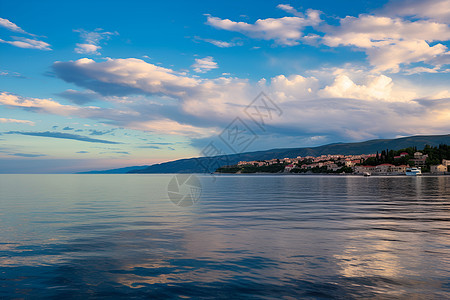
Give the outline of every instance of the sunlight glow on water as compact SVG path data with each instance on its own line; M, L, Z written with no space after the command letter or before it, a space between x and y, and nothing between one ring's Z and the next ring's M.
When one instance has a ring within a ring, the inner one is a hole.
M90 298L105 297L126 298L130 297L167 298L262 298L266 299L391 297L414 298L450 298L450 177L382 177L308 176L219 176L215 182L208 176L199 176L203 189L199 202L190 207L178 207L168 199L167 186L173 175L0 175L0 298Z

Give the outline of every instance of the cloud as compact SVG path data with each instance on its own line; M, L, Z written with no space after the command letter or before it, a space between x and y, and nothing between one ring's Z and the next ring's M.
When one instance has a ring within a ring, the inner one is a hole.
M324 86L321 78L292 75L288 77L278 76L269 81L261 83L269 97L279 105L283 112L283 116L272 120L267 131L282 136L301 134L307 136L326 136L326 142L340 140L360 140L398 135L437 134L445 134L450 126L450 99L444 99L449 95L444 91L434 96L440 100L418 100L422 91L395 83L393 79L384 75L375 76L365 73L355 77L359 78L358 83L352 78L353 72L345 72L336 70L333 80Z
M202 128L196 125L205 125L203 110L209 105L219 110L226 109L235 110L235 108L218 104L227 102L233 97L245 99L234 94L246 85L245 80L231 78L203 79L190 77L183 73L151 64L139 59L132 58L126 59L109 59L99 62L84 58L73 62L56 62L53 67L57 76L66 81L91 90L105 96L127 96L139 94L153 96L162 96L165 101L173 104L167 106L159 104L144 103L133 110L139 114L119 122L114 122L115 125L136 129L175 134L175 127L181 135L194 134L204 135L216 132L216 128ZM194 117L199 124L188 126ZM181 106L175 106L173 100L181 101ZM170 121L173 117L176 121Z
M126 151L104 151L106 152L101 152L98 154L112 154L110 153L117 154L130 155L130 153Z
M49 138L66 139L74 140L93 143L114 144L123 144L123 143L105 140L91 138L79 135L65 133L57 132L48 132L50 131L42 132L30 132L12 131L8 131L10 132L5 132L5 134L17 134L30 136L45 137Z
M26 77L17 72L4 71L0 71L0 76L13 77L18 78L25 79Z
M299 99L309 98L315 98L318 90L320 86L318 78L312 77L304 77L300 75L291 75L287 77L283 75L279 75L274 77L270 81L270 87L268 87L273 95L278 101L282 102ZM259 83L263 86L266 86L266 81L264 80Z
M342 74L337 76L332 84L319 91L319 95L325 98L352 98L356 99L379 100L383 100L387 101L391 99L392 85L393 87L392 79L383 75L370 77L367 85L357 85L347 76Z
M233 42L229 42L217 40L209 39L205 39L205 41L210 43L218 47L223 48L227 48L235 46L240 44L235 43Z
M161 149L161 147L157 146L146 145L144 146L139 146L138 148L153 149Z
M77 43L76 46L77 46L74 51L77 53L82 54L100 54L100 53L96 51L102 48L101 47L97 45L91 44L83 44Z
M447 134L450 123L448 116L450 109L449 100L442 104L436 103L427 103L428 105L415 101L403 102L386 102L381 105L378 101L361 101L361 99L337 98L320 98L315 99L283 103L281 107L285 113L282 120L276 120L271 125L271 130L281 135L288 135L289 131L295 128L303 134L314 136L325 136L340 139L361 140L386 136L428 134Z
M160 134L173 135L181 135L194 137L195 136L200 136L204 137L213 135L218 133L218 131L210 128L204 128L196 126L183 122L183 123L167 118L164 118L155 120L144 121L146 120L130 121L126 126L131 129L153 132Z
M450 126L450 120L447 116L450 112L450 99L444 100L448 94L443 91L435 96L442 102L417 101L423 91L398 84L391 78L384 75L375 76L364 72L356 76L353 70L346 71L337 69L330 72L331 81L324 86L324 78L318 77L305 77L298 75L292 75L288 77L282 75L274 77L270 80L261 82L262 86L283 111L283 116L270 122L270 127L267 131L280 136L319 136L326 137L322 142L333 142L337 140L360 140L398 135L435 134L445 134Z
M100 42L103 40L110 40L111 36L118 35L118 32L107 32L100 28L98 28L92 31L88 31L83 29L78 29L73 31L80 34L80 37L83 41L83 43L77 43L76 45L77 47L73 50L77 53L82 54L92 54L99 55L99 50L101 49Z
M391 78L383 75L376 76L370 75L360 80L361 83L355 83L348 74L336 70L331 82L326 85L320 78L292 75L287 77L283 75L275 76L267 82L263 79L259 86L252 85L246 80L234 78L200 79L191 78L171 70L153 65L137 59L109 59L103 62L96 62L92 60L83 59L76 62L56 63L54 67L57 75L65 80L90 89L99 93L116 93L120 95L143 94L167 96L179 100L181 110L173 111L167 110L167 106L147 106L152 113L158 115L156 119L148 120L137 118L128 122L127 126L135 129L159 131L172 134L179 132L189 135L193 132L200 132L200 128L190 128L186 125L198 123L204 126L208 123L213 126L226 121L228 117L234 117L239 109L245 107L257 93L258 88L265 88L278 103L293 101L301 105L300 99L341 98L369 101L401 102L410 101L416 97L415 93L394 84ZM215 129L211 128L202 132L214 133ZM135 109L145 113L144 106ZM104 92L106 83L109 88Z
M81 154L85 154L90 152L87 151L79 151L75 153Z
M403 71L406 75L409 75L423 73L449 73L450 71L450 69L443 69L439 66L431 68L425 67L415 67L407 69Z
M0 118L0 123L14 123L25 124L33 126L35 125L35 123L31 121L25 120L10 119L6 118Z
M61 63L55 64L56 73L62 78L81 86L90 88L99 93L104 93L104 84L108 84L110 88L106 92L111 93L115 92L119 95L130 95L134 93L172 97L180 102L183 114L194 115L203 118L210 116L215 120L222 115L226 116L233 113L239 106L244 107L257 92L258 86L253 86L246 80L236 78L196 79L181 75L172 70L163 68L135 59L110 59L104 62L86 61L65 62L65 68L59 68ZM282 102L297 99L311 99L323 97L335 97L390 101L405 101L413 99L416 95L410 91L406 91L398 86L394 86L391 78L383 75L375 76L371 75L362 80L364 84L356 84L349 75L341 70L335 70L331 77L331 83L324 85L323 81L315 77L306 77L299 75L291 75L287 77L283 75L276 76L270 79L270 85L266 85L266 80L261 81L259 87L267 87L277 100ZM168 113L161 105L157 106L149 106L155 114L159 111L163 114ZM356 70L350 70L349 74L356 74ZM176 119L180 120L183 116L177 114ZM139 111L145 112L140 106ZM70 77L75 74L81 74L74 77ZM216 113L211 115L211 109Z
M0 43L5 43L21 48L33 49L44 50L53 50L50 48L50 44L47 43L39 40L20 37L11 37L16 40L12 41L8 41L1 39L0 38Z
M65 127L61 130L69 131L74 130L74 128L66 126L67 127Z
M165 142L151 142L147 144L160 145L172 145L175 143Z
M101 131L99 130L90 129L89 132L90 130L90 135L94 135L99 136L111 133L112 132L116 130L114 129Z
M291 17L260 19L253 24L244 22L236 22L207 15L207 24L216 28L241 33L252 38L268 40L274 40L276 44L287 46L293 46L303 43L319 47L323 45L335 48L340 47L351 47L356 50L365 52L369 62L376 72L388 71L394 73L402 71L406 74L414 74L422 71L427 72L434 70L439 73L446 72L447 68L441 66L450 64L450 52L445 44L450 40L450 0L403 0L389 2L384 9L378 11L374 14L361 14L357 17L348 16L339 20L339 26L324 24L320 17L320 11L310 9L306 11L306 15L298 11L288 4L280 4L276 7L296 16ZM424 63L432 66L432 68L416 68L418 63ZM303 31L307 26L316 31L304 35ZM415 68L412 72L407 70Z
M291 75L287 77L283 75L276 76L271 79L268 85L265 80L259 82L261 86L269 90L272 97L280 103L301 99L344 98L359 99L362 101L404 102L413 100L418 96L415 91L407 87L403 87L399 85L395 85L393 79L384 75L374 75L352 68L348 69L335 68L331 69L327 68L322 71L311 72L319 76L304 77L300 75ZM328 81L330 83L324 84Z
M221 48L227 48L237 46L241 46L244 44L240 41L234 41L228 42L219 40L211 39L205 39L197 36L193 39L203 41L214 45Z
M158 133L188 135L210 135L215 132L210 129L189 125L182 125L186 122L179 122L170 120L154 111L155 106L150 104L150 114L146 114L147 104L138 106L132 105L123 109L117 108L81 107L67 105L63 105L50 99L45 99L22 97L5 92L0 93L0 104L15 108L20 108L33 111L40 113L47 113L65 116L75 116L83 118L88 118L101 121L108 124L131 129L155 132ZM93 130L90 134L99 135L107 133L107 131L97 131Z
M305 27L318 25L321 21L320 16L320 11L309 9L306 13L306 17L288 17L278 18L259 19L253 24L242 22L237 22L207 15L207 24L216 28L231 31L238 32L247 36L254 38L266 40L274 40L276 44L289 46L298 45L300 42L303 35L302 31Z
M49 44L43 41L36 39L36 35L27 32L20 27L14 23L8 20L9 19L0 18L0 27L3 27L13 32L28 35L34 38L28 38L12 36L12 40L8 40L0 39L0 43L10 44L10 45L21 48L33 49L44 50L52 50Z
M450 91L448 90L443 90L424 98L427 99L431 99L435 100L444 99L450 99Z
M5 92L1 92L0 95L0 104L9 106L14 107L20 107L27 108L33 110L41 111L55 114L60 115L69 115L76 112L79 112L80 109L75 106L63 105L50 99L28 98L19 96Z
M147 107L140 107L138 111L142 114L148 111L148 115L168 114L175 115L179 125L183 124L186 113L204 118L204 111L210 108L218 109L217 113L227 115L223 109L234 111L234 107L225 104L239 100L244 104L248 96L242 94L247 92L248 81L236 78L222 77L214 79L207 79L193 78L173 70L157 66L135 58L127 59L110 59L100 62L84 58L74 62L56 62L53 67L57 76L64 80L89 89L102 95L117 96L125 96L138 94L154 96L163 96L166 102L174 103L169 101L170 98L180 101L181 106L166 106L159 104L152 104L146 103ZM149 124L161 128L155 120L143 120L135 117L131 123L135 126L137 121L143 121L142 126L147 129ZM168 118L163 116L160 121ZM182 128L175 124L176 128Z
M13 153L8 155L23 157L29 158L38 157L47 156L43 154L35 154L19 153Z
M59 93L56 94L56 95L64 98L78 105L83 105L92 102L96 101L99 96L94 92L89 90L85 91L80 91L69 89L63 92Z
M285 11L286 12L291 13L291 14L299 17L303 17L304 16L303 13L302 13L298 11L290 5L288 4L280 4L276 6L278 8Z
M55 63L54 68L58 77L99 94L106 93L105 101L113 97L123 97L123 101L112 101L113 108L81 107L60 104L50 99L24 98L6 93L0 94L0 104L42 112L76 116L99 120L110 125L160 134L181 135L194 139L204 138L219 134L237 115L245 121L254 124L242 111L262 89L283 109L283 117L268 121L267 134L289 137L285 140L293 142L300 132L303 140L318 136L325 137L320 141L360 139L423 133L441 133L450 127L449 112L449 102L442 99L447 96L439 90L433 91L434 97L441 102L428 102L427 93L418 86L413 87L384 75L375 75L366 70L334 68L310 73L315 76L308 76L297 74L276 76L253 83L246 79L223 77L209 79L194 77L136 59L109 59L97 62L89 59ZM420 102L414 99L425 99Z
M111 120L117 120L125 117L130 114L136 117L137 113L130 110L126 111L118 109L102 108L93 106L81 107L70 105L63 105L51 99L44 99L27 97L23 97L6 92L0 92L0 105L3 105L15 108L20 108L36 112L53 114L63 116L76 116L86 118L100 119L105 118Z
M199 81L196 79L183 76L172 70L151 64L139 59L134 58L122 59L109 59L98 63L91 59L83 58L73 62L55 62L53 68L57 76L64 80L89 89L105 96L111 95L120 96L143 93L177 96L185 94L185 90L198 85Z
M205 73L211 70L218 68L217 62L214 61L213 57L209 56L204 58L195 59L195 64L191 66L193 67L195 72L200 73Z
M24 30L18 26L14 23L8 20L9 19L0 18L0 27L3 27L11 31L24 34L31 35L33 34L28 33Z
M331 47L346 46L352 46L366 52L370 63L379 71L386 71L399 72L401 64L408 64L422 62L433 64L440 56L448 55L448 51L447 47L439 43L432 45L430 43L450 40L450 28L448 25L427 20L410 21L397 18L392 18L383 16L367 15L363 14L358 17L352 17L348 16L340 20L340 26L334 27L328 25L325 35L322 40L324 44Z
M381 11L383 14L393 16L403 16L410 17L423 18L449 24L450 20L450 0L398 0L396 1L390 1Z
M78 29L73 31L80 33L80 37L85 41L90 44L98 44L100 41L104 40L108 40L111 36L118 35L118 32L107 32L100 28L98 28L93 31L89 31L82 29Z

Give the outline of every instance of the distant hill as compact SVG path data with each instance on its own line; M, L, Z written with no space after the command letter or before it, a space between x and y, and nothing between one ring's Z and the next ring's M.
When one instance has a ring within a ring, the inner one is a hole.
M329 154L354 154L370 154L387 149L398 150L404 148L416 146L418 149L422 149L426 144L433 146L437 146L440 144L446 144L450 145L450 134L448 135L422 136L415 136L393 139L378 139L355 143L336 143L316 147L302 148L292 148L276 149L213 157L203 157L177 160L148 166L137 166L111 170L86 172L84 173L111 174L136 173L199 173L214 172L219 164L235 164L240 161L265 160L276 158L294 158L298 156L317 156Z
M104 170L92 171L82 172L77 173L79 174L124 174L134 170L141 169L148 167L150 166L132 166L130 167L126 167L114 169Z

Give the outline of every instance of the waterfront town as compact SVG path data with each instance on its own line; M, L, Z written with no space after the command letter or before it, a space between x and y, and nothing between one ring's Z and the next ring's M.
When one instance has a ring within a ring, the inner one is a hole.
M240 161L236 165L219 168L216 172L223 173L310 173L344 174L397 175L402 175L406 174L408 169L415 168L431 174L450 174L450 156L444 159L440 159L438 164L436 158L430 159L430 154L425 154L413 148L408 148L409 152L403 151L383 151L379 154L342 155L342 154L298 157L294 158L276 158L268 160Z

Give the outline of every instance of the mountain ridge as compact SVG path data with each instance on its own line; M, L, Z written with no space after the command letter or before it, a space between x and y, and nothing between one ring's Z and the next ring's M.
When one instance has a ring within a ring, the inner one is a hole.
M426 145L437 146L440 144L450 144L450 134L444 135L421 135L405 137L393 139L377 139L360 142L344 143L335 143L313 147L279 148L226 155L211 157L201 157L181 159L157 164L140 166L133 166L122 168L99 171L82 172L82 174L125 174L178 173L207 173L214 172L221 164L235 164L240 161L263 160L288 157L293 158L299 156L317 156L329 154L343 154L347 155L368 154L375 153L387 149L397 150L415 146L420 149Z

